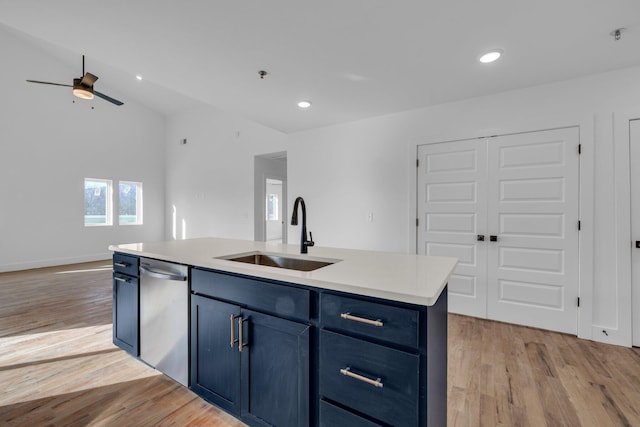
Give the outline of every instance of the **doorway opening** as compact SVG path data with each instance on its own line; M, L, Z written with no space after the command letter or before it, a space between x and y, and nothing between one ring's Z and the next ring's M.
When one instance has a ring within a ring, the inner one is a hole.
M288 215L287 204L287 152L279 152L254 156L254 240L281 243L287 243L287 219Z

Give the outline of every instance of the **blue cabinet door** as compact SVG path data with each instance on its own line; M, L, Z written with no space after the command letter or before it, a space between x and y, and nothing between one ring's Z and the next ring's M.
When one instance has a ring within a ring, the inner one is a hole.
M117 273L113 274L113 295L112 299L113 331L113 343L137 358L139 354L139 286L137 278Z
M191 300L191 388L197 393L206 399L233 414L240 415L240 353L236 342L232 347L232 341L238 335L236 330L232 333L231 316L237 317L240 313L240 307L235 305L204 297L192 295Z
M290 427L306 427L311 425L309 406L310 387L309 383L310 349L310 325L303 324L248 310L243 310L242 393L242 419L250 425L256 425Z

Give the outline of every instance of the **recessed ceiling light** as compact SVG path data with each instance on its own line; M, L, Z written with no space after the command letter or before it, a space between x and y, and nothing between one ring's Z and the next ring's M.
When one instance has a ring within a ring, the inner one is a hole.
M142 80L143 79L141 75L136 75L136 79L138 80Z
M305 109L310 107L312 105L311 101L305 100L301 100L303 101L299 101L297 105L301 108Z
M479 61L482 63L490 63L495 61L500 58L503 53L503 51L498 49L486 53L481 56L480 55Z

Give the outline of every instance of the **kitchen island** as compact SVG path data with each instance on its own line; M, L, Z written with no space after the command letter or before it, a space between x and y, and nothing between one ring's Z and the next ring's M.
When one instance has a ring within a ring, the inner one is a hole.
M371 426L387 425L446 426L447 314L447 281L458 260L451 258L315 247L308 254L300 255L299 246L226 239L204 238L187 240L130 244L111 246L114 256L114 342L138 358L139 331L135 312L140 294L136 287L145 277L138 271L139 259L149 258L188 266L189 318L189 387L205 399L251 425L332 426L340 425ZM269 255L301 262L318 262L318 268L308 271L253 264L251 260L266 259Z

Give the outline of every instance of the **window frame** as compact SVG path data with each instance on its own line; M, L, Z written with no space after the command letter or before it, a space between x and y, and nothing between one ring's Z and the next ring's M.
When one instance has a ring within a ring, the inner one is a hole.
M118 225L121 226L139 225L143 225L143 183L138 181L119 180L118 185ZM122 222L121 218L120 209L121 205L120 192L120 188L123 184L127 185L136 186L136 222Z

